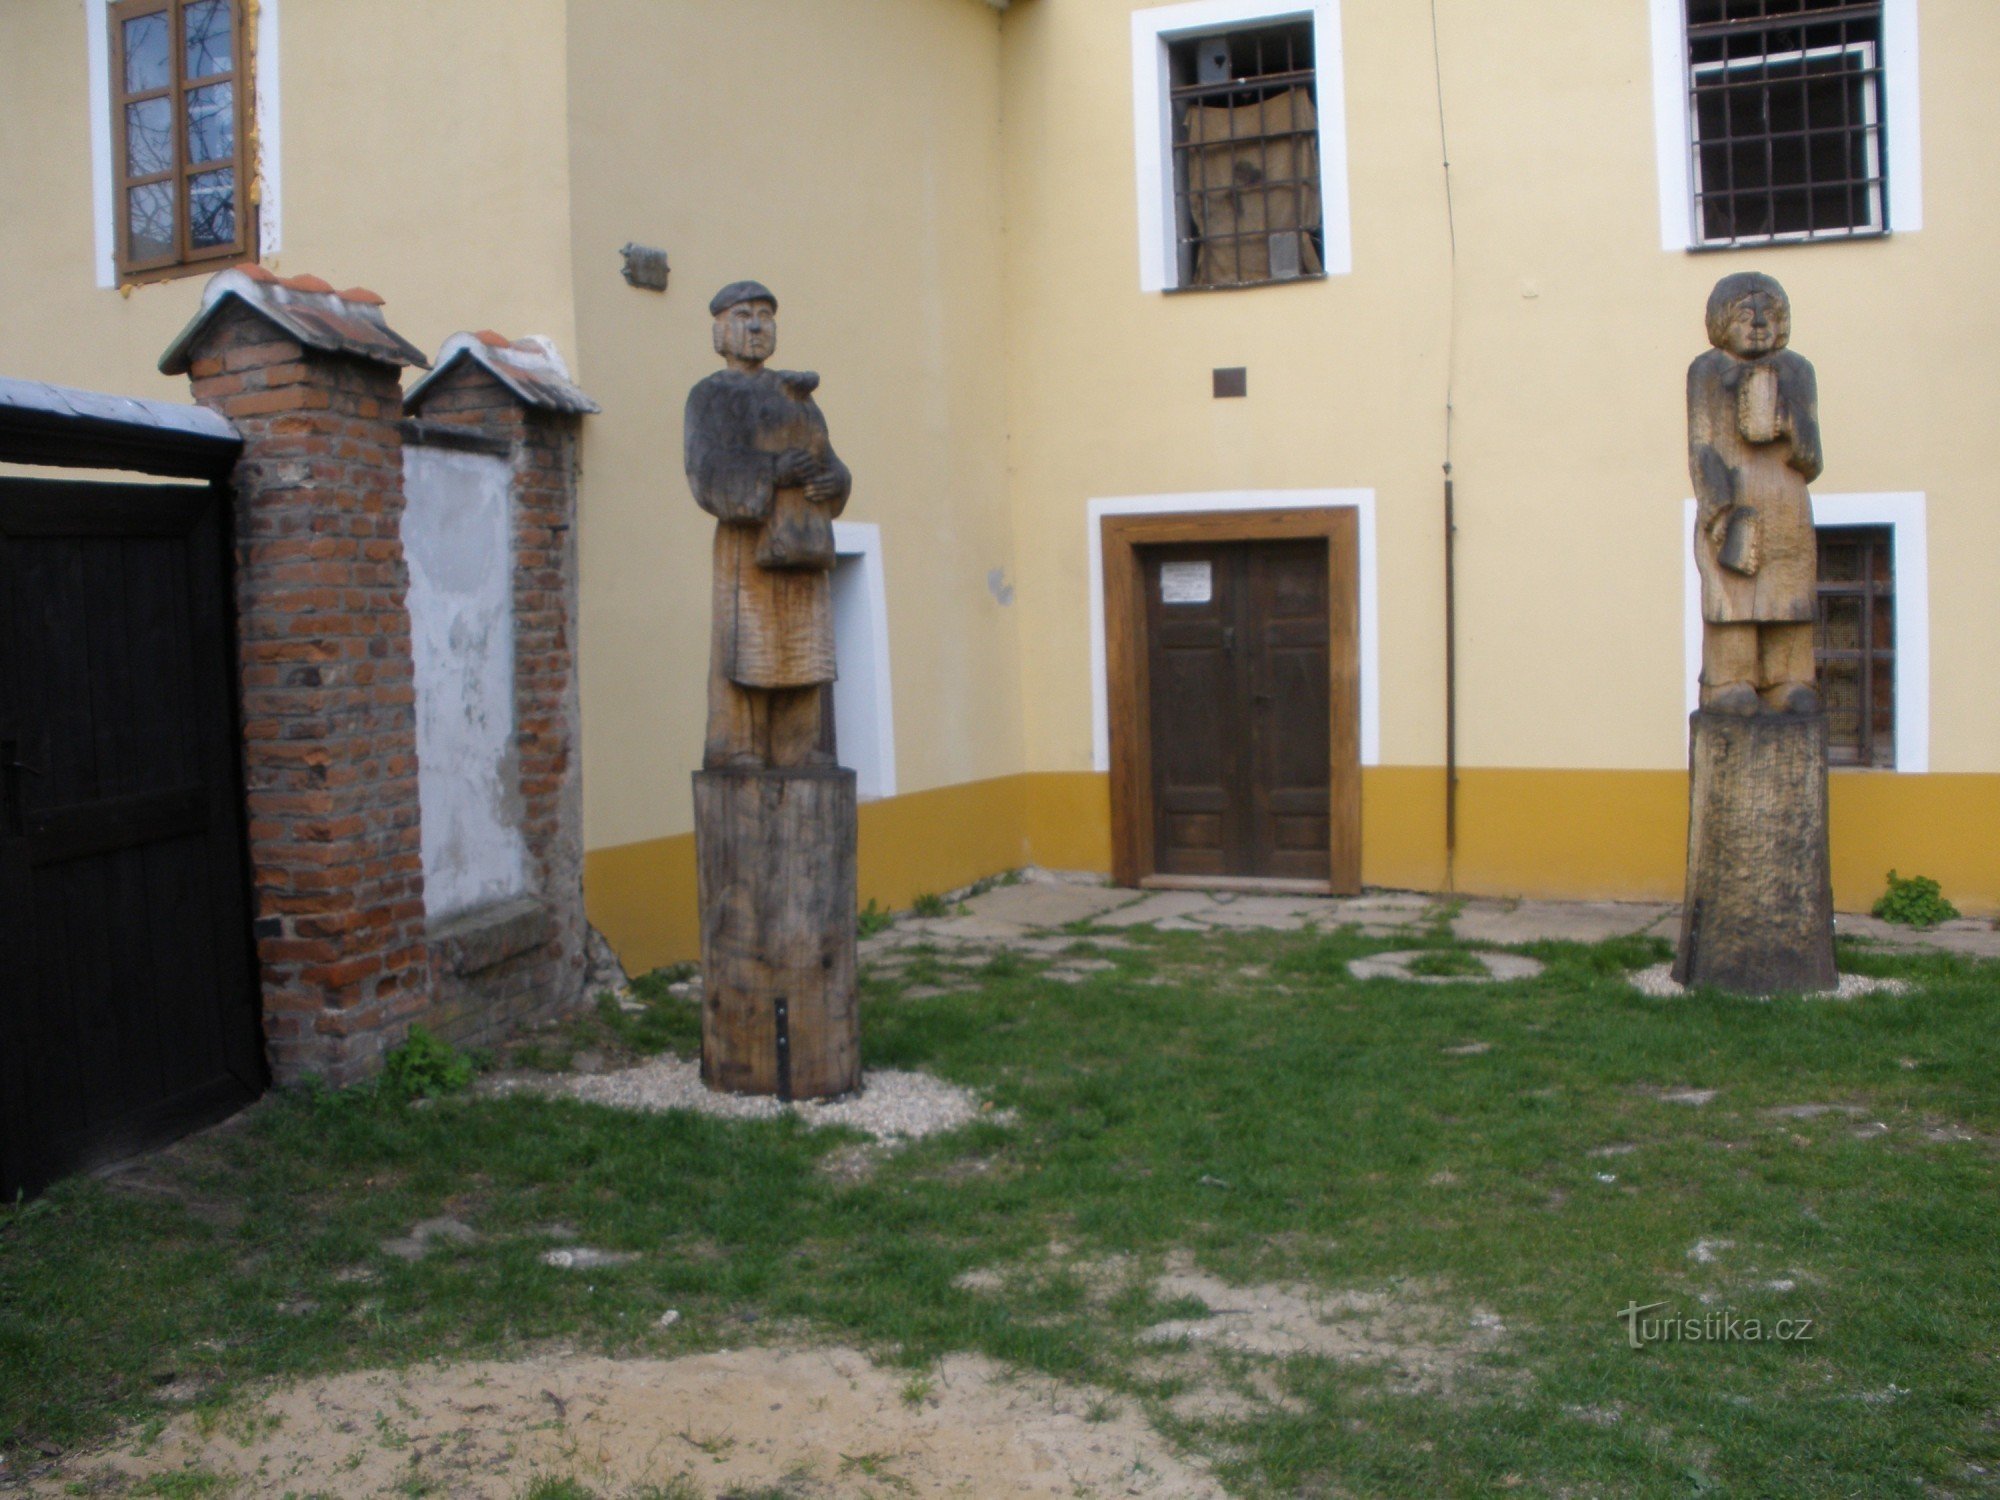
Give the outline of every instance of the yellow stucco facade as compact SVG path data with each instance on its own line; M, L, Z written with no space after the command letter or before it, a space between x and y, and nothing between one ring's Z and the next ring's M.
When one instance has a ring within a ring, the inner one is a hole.
M425 348L461 327L551 334L604 412L586 424L580 529L586 885L592 915L635 966L692 956L695 939L689 776L700 754L709 528L681 478L681 400L712 367L706 298L723 281L754 275L781 298L779 365L818 369L833 442L857 477L846 521L879 528L895 790L862 810L861 895L890 906L1020 864L1108 869L1111 824L1092 662L1091 502L1332 490L1369 505L1373 723L1362 778L1363 879L1374 884L1526 895L1674 898L1685 827L1687 605L1682 370L1703 345L1701 307L1718 275L1755 266L1781 277L1795 301L1794 345L1817 364L1828 461L1817 495L1921 497L1928 673L1899 685L1898 712L1922 717L1922 770L1835 773L1833 840L1838 904L1866 906L1889 866L1935 875L1968 911L2000 910L2000 703L1980 670L2000 645L2000 510L1987 499L1980 412L2000 373L2000 299L1987 278L2000 192L1982 166L2000 12L1986 0L1888 0L1917 39L1890 129L1921 122L1922 227L1879 238L1709 254L1663 248L1655 25L1668 0L1437 0L1336 0L1269 10L1319 18L1322 101L1337 87L1352 270L1234 293L1141 290L1135 9L1125 0L452 0L262 0L274 14L280 244L266 264L382 292L396 328ZM18 0L0 9L1 179L0 372L131 394L178 395L152 364L195 305L202 280L98 285L87 0ZM1457 481L1458 847L1445 850L1445 459ZM626 286L617 254L627 240L666 247L674 270L665 296ZM1211 369L1246 367L1247 398L1215 400Z

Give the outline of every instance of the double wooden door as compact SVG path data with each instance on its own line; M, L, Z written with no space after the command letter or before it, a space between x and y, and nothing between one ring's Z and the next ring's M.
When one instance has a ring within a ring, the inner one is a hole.
M1331 766L1329 539L1316 537L1278 540L1171 543L1138 547L1145 601L1153 870L1156 875L1324 882L1330 879Z
M238 767L229 577L219 488L0 479L0 1194L34 1190L57 1176L125 1155L228 1113L265 1085Z

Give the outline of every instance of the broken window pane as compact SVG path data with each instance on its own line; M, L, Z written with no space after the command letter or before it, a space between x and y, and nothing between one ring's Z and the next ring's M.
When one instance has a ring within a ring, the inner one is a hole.
M171 130L171 99L165 96L126 106L126 176L137 178L170 171L173 165Z
M191 90L187 96L187 144L188 160L191 165L234 158L234 115L233 84L221 83Z
M134 187L128 191L128 215L129 255L133 261L149 261L173 254L175 249L173 188L169 181Z
M191 246L196 249L212 248L234 244L236 237L235 197L235 175L232 168L195 175L189 178L189 217Z
M125 92L131 94L166 87L171 77L167 13L163 12L131 18L122 25L125 71Z
M185 46L185 78L192 80L232 71L232 38L229 0L196 0L184 8Z

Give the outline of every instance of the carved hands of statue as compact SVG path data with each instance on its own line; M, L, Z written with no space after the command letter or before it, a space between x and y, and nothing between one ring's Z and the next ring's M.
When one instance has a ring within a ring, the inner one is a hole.
M830 504L839 500L842 495L841 476L832 465L822 465L805 484L805 496L809 501L819 504Z
M794 488L809 485L823 468L819 458L810 448L794 447L782 450L775 455L774 480L780 488Z

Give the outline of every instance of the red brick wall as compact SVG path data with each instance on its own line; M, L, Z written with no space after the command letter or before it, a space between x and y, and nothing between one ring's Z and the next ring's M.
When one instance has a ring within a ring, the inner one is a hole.
M422 888L413 677L400 525L402 506L399 371L388 364L303 348L255 313L232 305L215 317L190 353L194 398L227 416L245 436L245 455L235 474L237 629L241 665L245 779L266 1034L274 1075L282 1081L315 1074L337 1085L365 1075L431 998Z

